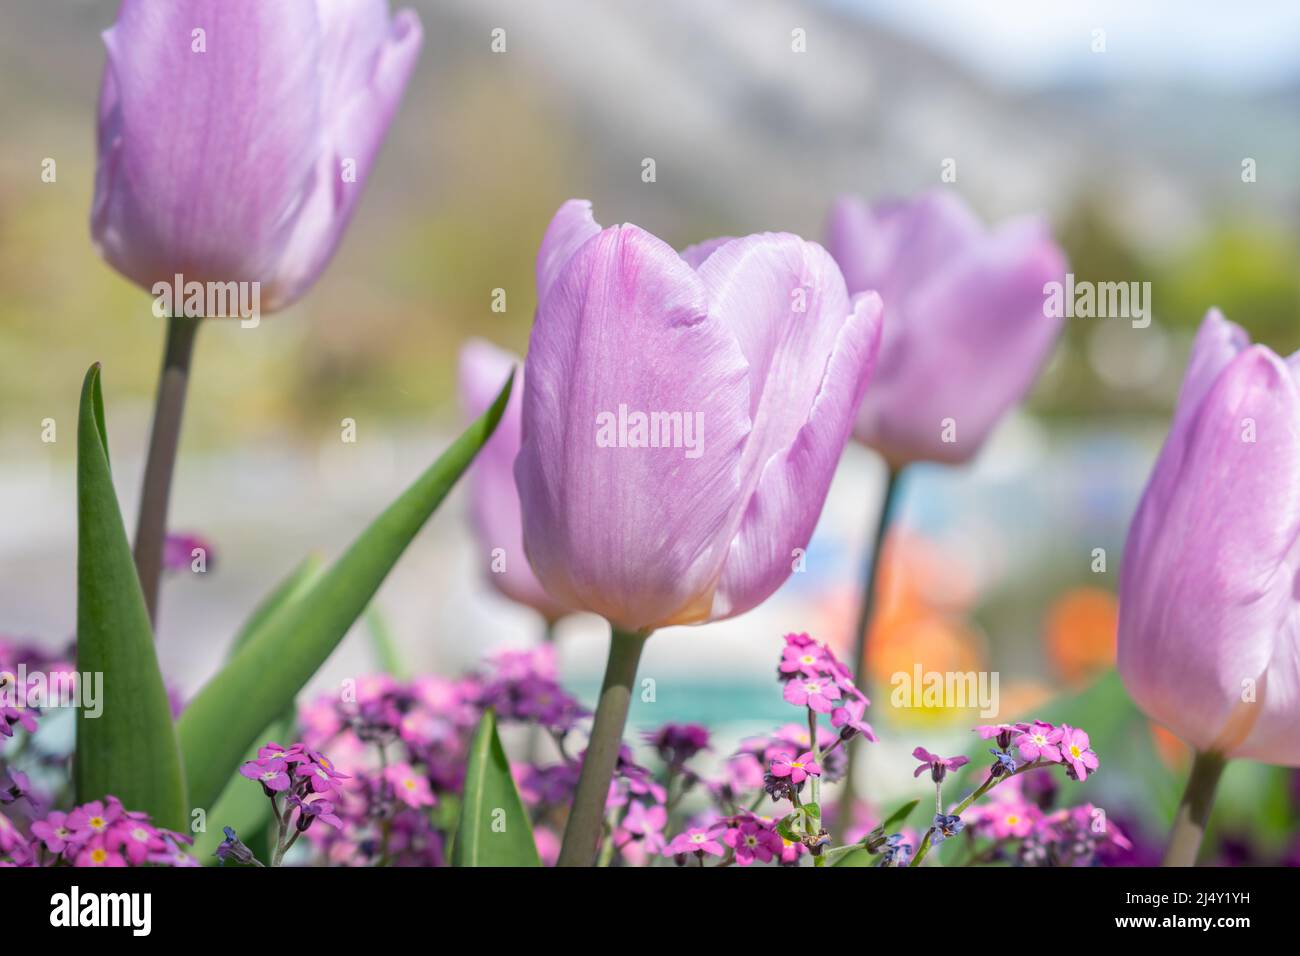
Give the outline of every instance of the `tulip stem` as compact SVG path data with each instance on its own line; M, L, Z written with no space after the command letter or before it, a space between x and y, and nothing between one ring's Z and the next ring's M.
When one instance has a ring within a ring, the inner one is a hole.
M159 587L167 527L168 506L195 338L200 319L174 315L168 319L167 334L142 488L134 550L136 568L151 623L156 625Z
M650 633L629 633L613 628L607 665L589 742L583 762L558 861L559 866L592 866L595 860L605 816L605 804L615 768L630 705L632 688L643 647Z
M853 639L853 650L849 662L859 688L865 688L867 683L865 676L869 632L875 614L877 582L883 545L891 523L897 511L901 481L901 468L890 465L887 470L881 504L877 514L862 571L862 583L857 624ZM857 735L846 743L846 769L841 790L837 819L842 834L850 824L855 798L855 759L861 745Z
M1211 812L1217 787L1227 761L1219 754L1196 752L1188 782L1179 805L1162 865L1167 867L1195 865Z

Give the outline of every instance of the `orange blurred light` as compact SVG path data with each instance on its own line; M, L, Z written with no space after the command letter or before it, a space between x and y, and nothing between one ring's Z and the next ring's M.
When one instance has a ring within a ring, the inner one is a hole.
M1053 604L1047 614L1045 639L1050 663L1063 681L1072 686L1081 686L1115 664L1118 614L1117 600L1111 592L1096 588L1077 588L1066 593Z

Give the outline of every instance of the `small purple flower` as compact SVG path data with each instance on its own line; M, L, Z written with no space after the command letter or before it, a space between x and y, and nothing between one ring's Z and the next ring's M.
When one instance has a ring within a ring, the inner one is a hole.
M905 865L911 856L913 848L911 844L906 842L902 833L896 833L889 836L885 841L885 846L883 850L883 865L888 866L896 864L900 866Z
M803 783L809 776L821 776L821 768L815 760L811 752L805 752L792 759L788 754L779 754L771 761L771 773L778 778L789 778L790 782L796 785Z
M0 777L0 804L10 804L24 798L31 802L31 788L30 781L26 774L10 767Z
M240 864L247 865L255 861L255 857L251 850L243 844L238 837L235 830L228 826L222 828L225 838L213 853L223 865L228 861L233 861Z
M53 811L47 815L45 819L32 823L31 828L33 836L40 840L51 853L60 854L74 839L73 831L66 825L67 814L59 811Z
M213 553L209 543L204 539L194 534L170 533L165 537L163 560L163 567L169 571L189 571L197 557L194 551L201 551L205 567L210 569L213 564Z
M745 867L755 861L767 863L782 853L784 848L784 841L773 827L754 817L747 817L741 819L725 831L723 838L725 843L735 851L735 863Z
M1098 769L1099 764L1098 756L1090 749L1089 735L1082 730L1063 725L1061 729L1060 749L1070 773L1081 781L1086 779L1089 771Z
M832 668L831 661L824 648L816 644L798 644L788 643L783 650L782 659L778 666L779 673L787 678L794 674L808 677L829 676Z
M995 763L992 771L994 776L999 776L1008 775L1014 773L1017 768L1017 764L1013 756L1006 751L994 749L990 749L990 753L995 757Z
M654 747L662 761L670 767L678 767L709 747L709 731L701 725L668 723L645 735L646 740Z
M1025 729L1025 725L1001 724L983 725L973 728L982 740L995 739L1000 750L1007 751L1015 737Z
M247 778L259 781L268 793L278 793L289 789L291 785L286 759L278 757L272 757L247 762L241 766L240 773Z
M960 756L945 758L929 752L922 747L917 746L911 754L923 764L915 770L914 777L918 777L928 769L931 773L933 781L937 783L942 782L948 771L955 771L969 762L969 758L965 756Z
M830 713L833 707L833 702L841 699L842 695L840 688L833 679L822 677L811 678L797 677L785 683L783 697L787 702L800 707L807 707L819 713Z
M297 809L299 813L296 822L296 828L300 831L306 831L316 819L340 831L343 827L343 821L336 815L334 803L328 799L317 795L310 795L304 798L293 794L288 801L289 805Z
M964 828L964 823L958 815L947 815L940 813L935 815L932 823L933 829L930 841L937 846L947 839L961 832Z
M683 856L690 853L694 853L702 857L705 853L721 857L727 850L717 838L724 829L716 824L711 826L700 826L692 827L672 839L664 851L665 856Z
M863 719L867 705L865 699L853 699L845 700L843 705L832 709L830 721L832 726L841 728L840 737L847 740L858 734L875 743L877 738L870 724Z
M1062 730L1040 721L1035 721L1014 740L1023 760L1031 762L1040 759L1052 762L1060 762L1062 758L1061 750L1059 746L1063 734Z

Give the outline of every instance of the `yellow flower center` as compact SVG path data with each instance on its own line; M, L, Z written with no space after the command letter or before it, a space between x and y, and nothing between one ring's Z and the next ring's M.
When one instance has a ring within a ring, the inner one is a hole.
M91 858L94 863L103 863L107 858L107 851L102 848L97 848L91 852Z
M1072 756L1077 759L1081 756L1081 750L1077 744L1072 744L1069 749Z

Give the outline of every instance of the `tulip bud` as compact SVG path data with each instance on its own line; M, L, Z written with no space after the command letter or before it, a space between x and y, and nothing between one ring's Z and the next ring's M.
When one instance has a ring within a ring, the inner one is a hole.
M601 230L584 201L563 205L546 232L538 257L538 307L525 369L522 446L515 469L523 510L525 547L536 575L554 599L599 613L621 631L639 631L733 617L764 601L792 572L799 549L807 545L874 363L880 332L880 298L871 293L851 300L839 270L823 248L789 234L763 234L696 247L683 255L632 224Z
M519 376L495 432L476 457L467 476L472 520L489 581L505 596L542 614L551 623L564 614L566 609L548 595L529 567L523 547L519 498L514 477L514 462L519 452L523 390ZM522 361L482 340L472 340L460 350L459 384L461 408L470 420L478 417L492 404L509 374Z
M117 22L103 35L108 53L101 89L92 236L104 258L127 278L150 290L160 283L246 283L256 288L261 312L284 308L304 293L327 263L344 231L416 60L422 39L419 19L409 10L389 19L386 0L324 0L268 3L263 0L124 0Z
M1300 612L1297 584L1300 532L1300 395L1295 378L1296 359L1284 360L1263 346L1251 345L1244 331L1211 309L1198 332L1169 432L1128 533L1120 584L1118 666L1127 690L1150 717L1171 729L1200 752L1300 767L1300 652L1295 623Z
M873 288L882 298L886 315L878 372L859 413L854 437L879 451L895 469L918 459L957 464L972 459L1003 414L1028 391L1061 330L1062 318L1046 314L1044 285L1065 276L1065 260L1044 222L1017 219L989 232L956 196L936 191L912 201L883 203L870 207L856 198L840 198L831 209L827 247L840 265L851 293Z

